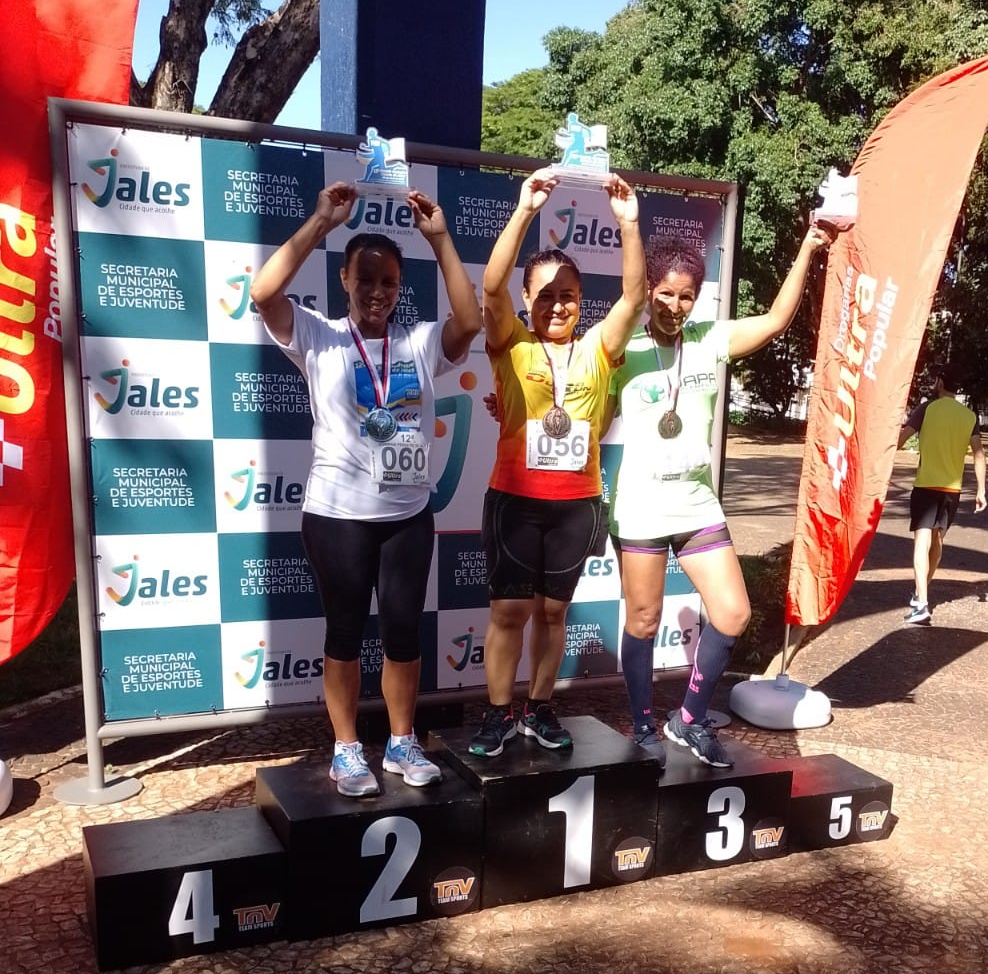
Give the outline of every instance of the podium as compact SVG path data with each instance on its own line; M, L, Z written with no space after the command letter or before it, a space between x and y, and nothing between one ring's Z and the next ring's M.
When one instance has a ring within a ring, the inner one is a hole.
M722 732L721 739L735 766L718 770L700 762L686 749L667 741L664 772L656 758L592 716L565 717L574 747L549 751L521 734L495 759L468 754L471 732L461 727L432 733L428 756L443 768L443 782L421 788L405 785L400 776L381 772L379 758L370 762L383 787L380 795L357 800L339 797L325 760L258 768L253 806L86 827L82 834L88 910L100 971L283 939L308 939L381 926L453 916L467 911L645 880L651 877L782 857L791 853L885 839L893 827L892 784L832 754L776 760Z
M582 716L564 720L574 742L571 748L551 750L541 747L533 738L520 735L506 742L503 753L495 759L468 754L471 731L439 732L445 760L484 797L484 877L481 908L635 881L653 874L659 762L628 739L592 717Z
M800 758L793 764L792 809L792 839L794 851L807 851L885 839L890 832L893 822L891 814L892 788L891 783L831 753Z
M286 892L287 854L256 806L162 817L158 819L83 827L83 852L87 906L100 971L282 940Z
M687 748L666 741L667 766L659 785L659 803L657 873L667 874L724 866L759 859L776 858L787 854L792 768L724 735L719 739L734 762L733 768L713 768L698 761Z
M286 927L289 939L307 939L376 926L448 916L479 908L483 851L477 840L482 828L481 797L446 767L442 782L424 787L407 786L398 774L381 773L381 795L356 800L339 796L329 777L328 763L311 763L259 769L256 776L256 802L287 851L289 884Z

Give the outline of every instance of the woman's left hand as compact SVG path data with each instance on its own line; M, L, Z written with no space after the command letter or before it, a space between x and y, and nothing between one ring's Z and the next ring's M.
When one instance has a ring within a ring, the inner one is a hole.
M818 223L812 223L804 239L804 244L808 245L815 251L824 248L829 247L836 239L840 231L832 225L822 222Z
M408 195L407 200L412 210L416 227L423 236L430 239L446 234L448 230L444 215L440 206L419 190L411 190Z
M639 210L637 195L630 185L618 175L611 173L609 182L605 184L604 189L608 193L611 209L617 224L638 222Z

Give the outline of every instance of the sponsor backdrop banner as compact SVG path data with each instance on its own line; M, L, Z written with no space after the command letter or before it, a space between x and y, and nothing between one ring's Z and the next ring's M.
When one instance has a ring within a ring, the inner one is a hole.
M99 0L5 0L0 38L0 94L6 135L0 141L0 664L21 650L39 634L63 602L75 572L62 373L62 321L52 225L52 185L47 110L48 96L122 104L128 100L137 0L106 3Z
M272 345L249 298L250 279L265 258L308 216L321 186L363 173L352 152L237 142L77 121L67 131L72 218L79 239L80 355L91 468L102 678L107 721L310 703L321 697L323 626L317 591L298 537L312 430L307 388L294 366ZM496 443L496 428L481 400L492 386L482 338L478 338L465 366L437 383L436 442L431 457L437 532L422 635L424 692L484 686L483 643L488 615L485 556L480 538L481 507ZM406 257L397 321L434 320L449 313L438 271L404 201L363 196L351 220L309 258L294 281L293 299L336 316L345 312L338 274L347 239L365 229L397 237ZM546 242L571 252L587 276L583 315L587 324L602 318L619 292L620 243L604 192L560 189L531 233L522 254ZM491 246L515 206L520 183L517 175L413 163L410 182L439 200L471 277L478 287ZM623 606L613 551L588 561L569 618L563 678L616 675ZM711 277L706 313L713 315L725 210L720 198L642 191L646 236L685 232L707 256ZM654 660L659 668L688 666L698 631L698 598L673 562ZM365 696L379 695L382 652L374 615L365 634L362 658ZM622 450L613 436L603 451L609 492Z
M945 72L912 93L887 115L864 145L851 171L858 176L859 215L855 227L840 236L830 249L795 528L794 546L785 615L788 624L823 624L837 611L863 562L878 525L894 461L895 448L915 363L953 229L988 120L988 57Z

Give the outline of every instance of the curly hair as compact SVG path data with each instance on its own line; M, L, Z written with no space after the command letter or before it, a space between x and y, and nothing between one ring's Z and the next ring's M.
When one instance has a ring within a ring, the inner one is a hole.
M646 253L646 267L649 287L653 288L671 273L682 273L690 277L697 291L701 288L706 274L705 262L693 243L682 236L652 238L648 245Z

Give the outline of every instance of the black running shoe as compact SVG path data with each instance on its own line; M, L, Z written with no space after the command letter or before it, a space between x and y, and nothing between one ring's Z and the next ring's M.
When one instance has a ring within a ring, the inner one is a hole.
M468 749L471 754L490 757L496 757L502 753L505 742L516 735L516 726L511 706L490 706L484 715L480 730L473 736Z
M525 736L534 736L541 746L551 749L562 748L572 746L573 741L569 732L561 725L552 708L549 704L539 704L534 713L528 710L527 703L522 717L518 724L518 728Z
M715 767L725 768L733 766L733 762L728 755L719 741L710 719L687 724L682 718L679 709L670 712L668 721L664 729L665 736L678 745L690 748L693 754L703 762Z
M658 760L660 770L665 767L666 759L664 746L654 726L645 726L636 730L634 737L635 743Z

